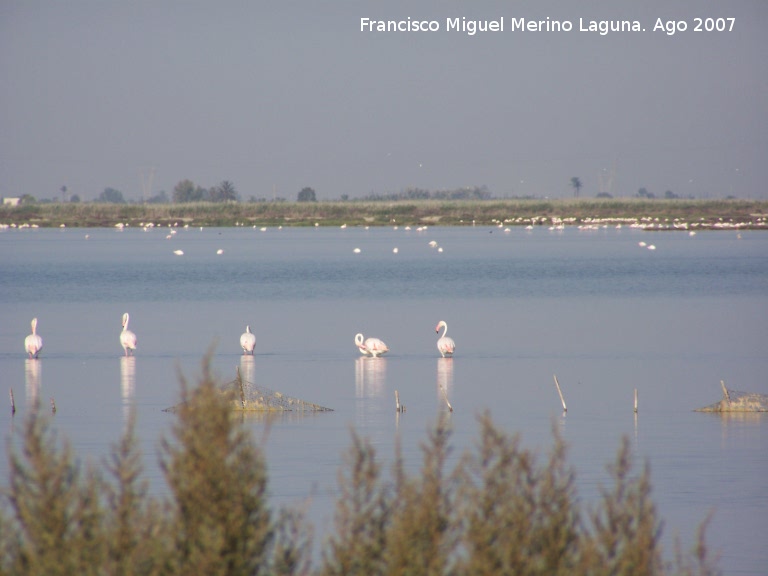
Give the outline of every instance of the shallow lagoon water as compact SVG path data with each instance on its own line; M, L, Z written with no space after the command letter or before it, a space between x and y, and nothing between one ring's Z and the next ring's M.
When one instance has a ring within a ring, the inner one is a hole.
M555 426L569 444L569 462L576 467L579 494L586 503L595 501L623 435L629 437L639 466L648 461L668 553L675 535L689 549L698 524L711 512L708 540L726 574L763 574L768 558L762 537L768 529L768 415L713 415L691 411L720 399L720 379L731 388L768 394L768 235L763 232L644 232L630 228L552 231L475 227L425 230L340 228L297 229L207 228L149 229L9 229L0 233L0 389L14 389L18 412L0 412L4 441L0 450L0 478L7 479L7 439L16 436L33 399L56 400L55 426L83 458L101 459L119 438L130 406L137 408L138 432L153 493L166 490L157 462L160 436L168 434L174 417L161 410L178 402L178 371L195 382L203 355L213 346L212 366L221 379L231 379L238 367L257 384L332 408L333 412L245 419L265 447L274 504L308 506L318 547L331 521L338 471L353 428L371 439L383 460L391 460L399 438L408 467L419 469L421 444L438 418L449 417L455 458L477 440L477 415L487 410L504 430L520 433L526 446L547 449ZM384 339L392 351L382 359L361 359L352 339L357 332ZM124 360L118 340L121 316L127 310L139 341L135 359ZM458 347L453 360L438 357L434 325L444 318ZM22 344L34 316L45 345L39 361L26 361ZM248 323L257 338L255 357L243 359L237 341ZM557 375L569 408L564 416L552 376ZM449 414L439 388L444 386L455 412ZM408 411L395 413L395 389ZM639 413L633 415L633 389L639 390ZM655 252L637 245L641 241L657 246Z

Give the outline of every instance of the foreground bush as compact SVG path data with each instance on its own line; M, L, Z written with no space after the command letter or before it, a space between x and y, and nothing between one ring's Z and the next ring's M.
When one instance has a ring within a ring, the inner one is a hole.
M100 574L121 575L205 574L210 575L499 575L708 575L718 573L707 556L703 537L690 557L677 553L674 562L663 561L659 540L662 526L652 501L648 469L633 474L628 442L623 442L610 469L613 485L605 488L593 511L580 508L562 439L555 433L554 448L542 463L538 455L521 447L520 438L500 431L487 415L481 417L478 445L449 470L450 432L438 423L423 447L423 463L419 474L408 474L398 453L391 474L385 474L370 443L354 434L339 477L341 495L336 505L335 529L324 541L318 567L312 566L310 528L298 510L270 511L267 495L267 471L263 454L217 388L205 360L201 381L192 390L182 378L180 405L171 437L162 439L161 465L169 488L166 500L148 496L132 425L101 469L81 466L67 443L58 444L47 417L34 410L27 418L21 446L10 448L10 478L0 501L0 575Z

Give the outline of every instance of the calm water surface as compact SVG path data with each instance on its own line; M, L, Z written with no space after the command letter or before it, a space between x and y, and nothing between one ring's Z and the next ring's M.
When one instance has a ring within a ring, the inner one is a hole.
M391 460L398 437L409 466L418 470L421 444L438 418L450 417L455 458L477 440L477 415L488 409L499 427L521 434L527 447L548 449L556 426L569 444L569 461L577 468L579 496L594 503L622 437L630 438L639 465L650 462L656 504L664 523L664 546L669 552L677 535L689 549L699 522L712 512L708 538L726 574L765 574L768 556L763 537L768 531L768 415L719 416L691 411L719 400L721 378L733 389L768 393L768 234L762 232L656 233L625 229L551 231L470 227L415 229L179 229L167 239L168 229L7 230L0 232L0 392L14 389L18 412L1 411L0 478L7 479L7 447L36 398L56 401L55 425L82 457L100 460L120 437L129 408L135 405L146 471L154 493L164 494L165 484L157 464L160 437L168 434L173 417L161 410L178 402L178 370L195 382L203 354L214 345L213 368L224 379L231 379L238 368L257 384L335 409L327 413L285 415L273 420L266 435L264 418L246 418L265 446L274 505L308 505L318 546L332 518L338 470L353 428L372 440L383 460ZM352 339L357 332L384 339L392 351L384 359L361 359ZM122 313L128 311L139 342L136 358L124 360L118 340ZM440 359L433 326L443 318L458 345L455 359ZM34 316L45 345L39 361L26 361L22 343ZM242 358L238 338L248 323L258 339L255 358ZM557 374L569 408L564 417L552 376ZM408 407L405 414L394 413L394 390ZM444 386L455 411L449 415L439 389ZM639 390L639 414L632 411L633 389ZM640 241L657 246L654 252L638 245Z

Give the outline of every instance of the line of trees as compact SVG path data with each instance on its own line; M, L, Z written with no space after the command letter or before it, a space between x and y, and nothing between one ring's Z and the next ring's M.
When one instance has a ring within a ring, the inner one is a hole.
M221 202L238 201L239 197L237 192L233 183L227 180L222 181L219 185L206 189L194 184L191 180L186 179L177 183L173 192L173 202L178 203L202 201Z
M362 198L363 201L386 201L409 200L483 200L493 199L493 197L489 189L484 185L483 186L463 187L454 189L438 190L430 190L421 188L413 187L408 188L400 192L390 193L372 193Z
M161 191L149 198L142 199L145 203L153 204L202 202L239 202L240 197L233 183L227 179L215 186L208 188L201 187L187 178L176 183L170 200L165 191ZM484 185L440 190L432 190L415 187L410 187L399 192L373 193L353 200L368 201L433 200L491 200L493 196L489 189ZM122 192L111 187L107 187L96 197L95 202L119 204L127 203ZM317 196L312 187L304 187L297 193L296 202L317 202ZM570 184L574 192L574 197L579 198L583 184L579 177L570 177ZM634 196L645 199L654 199L658 197L643 187ZM20 198L20 204L33 204L38 201L28 193ZM678 199L683 197L668 190L662 196L666 199ZM81 202L79 195L73 193L69 198L69 202ZM596 198L612 198L611 193L599 192ZM63 185L61 189L63 203L67 198L67 187ZM267 201L267 199L251 197L250 202ZM349 201L347 194L341 196L341 201ZM52 200L42 200L39 202L57 202L56 197ZM285 198L274 198L273 201L285 201Z
M580 191L583 185L579 177L571 177L570 182L571 186L574 190L574 196L578 198L580 194ZM648 191L645 187L640 187L634 197L646 199L655 199L656 195ZM679 199L682 197L667 189L664 194L664 199ZM598 198L612 198L613 196L607 192L600 192L595 196ZM689 199L693 199L693 197L689 195Z
M640 198L649 199L655 199L656 195L653 193L648 191L646 188L642 187L637 191L636 197ZM666 190L663 197L666 199L678 199L683 198L670 190ZM690 196L687 198L691 199L694 197Z
M372 443L354 434L340 473L334 528L324 542L319 566L313 567L311 533L301 509L270 509L267 493L267 466L262 448L213 379L206 358L200 383L192 388L182 379L181 399L169 437L160 442L160 465L169 490L163 499L149 495L132 420L102 468L91 465L83 469L67 444L57 437L42 409L29 413L22 433L10 446L10 482L0 490L0 575L106 575L340 575L493 576L500 574L650 576L660 575L709 576L718 573L707 556L703 534L691 555L676 554L673 561L663 560L660 542L661 524L652 501L648 467L635 474L628 439L621 444L615 463L609 467L612 485L604 488L596 506L585 512L575 489L575 472L566 462L566 449L554 427L554 448L544 460L521 446L520 438L496 427L488 415L480 417L480 442L449 470L450 427L438 423L422 448L422 469L409 474L398 454L390 477L384 473Z

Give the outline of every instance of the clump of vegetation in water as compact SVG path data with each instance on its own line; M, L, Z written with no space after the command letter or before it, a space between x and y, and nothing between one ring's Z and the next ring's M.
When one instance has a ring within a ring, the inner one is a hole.
M149 495L132 422L103 467L82 466L66 442L58 442L47 417L38 409L28 414L23 433L11 448L10 477L0 500L0 574L18 575L93 574L159 575L168 574L319 575L379 575L392 574L481 576L502 574L579 575L708 575L718 573L707 554L703 536L689 557L676 553L674 561L664 561L660 544L661 523L652 500L649 469L633 472L629 443L625 439L610 470L612 480L591 512L583 510L576 492L574 470L567 464L565 444L555 431L553 450L544 457L522 447L520 437L500 430L488 415L481 416L478 445L449 468L450 431L439 422L422 447L423 461L418 473L408 473L398 453L391 475L385 473L372 444L355 434L340 471L334 528L322 545L322 556L313 567L311 529L300 510L270 508L268 498L268 473L263 451L218 388L205 359L200 383L191 388L182 377L180 406L170 436L161 441L161 466L169 491L164 499Z

